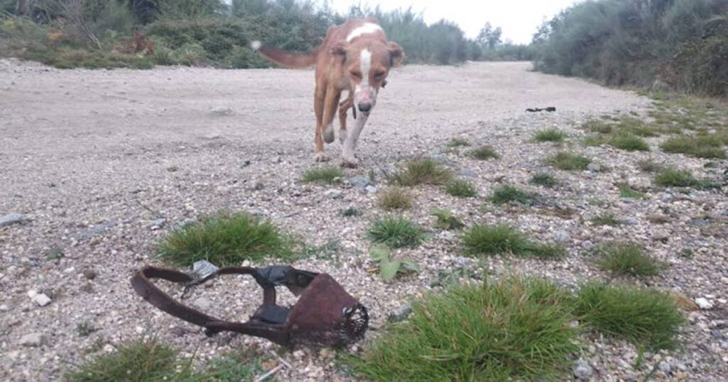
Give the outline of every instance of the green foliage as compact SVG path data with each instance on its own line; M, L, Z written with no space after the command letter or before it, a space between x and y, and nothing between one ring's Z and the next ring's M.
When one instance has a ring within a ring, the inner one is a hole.
M637 164L639 169L644 172L655 172L659 171L663 169L662 165L657 163L652 160L641 160L637 162Z
M511 227L506 225L482 225L478 224L473 226L462 235L461 241L466 253L472 256L510 254L518 256L533 256L543 258L554 258L563 256L565 252L563 248L553 245L548 245L538 244L531 241L523 234Z
M480 286L475 284L452 284L441 294L432 294L413 303L413 314L408 321L388 327L386 335L380 336L369 350L361 357L349 358L355 372L366 379L378 381L500 381L560 380L567 378L571 363L570 356L579 350L575 342L577 331L568 324L573 319L567 307L568 295L548 281L536 279L522 279L513 277Z
M722 139L716 136L696 136L678 135L670 138L661 144L660 147L664 152L671 153L681 153L700 158L726 159L726 154Z
M245 260L257 261L266 257L285 259L292 257L291 240L285 235L271 222L263 221L245 212L234 213L221 212L201 218L197 223L174 229L159 243L158 250L159 256L166 261L176 264L188 266L199 260L207 260L219 266L235 265Z
M636 199L647 199L647 195L639 191L635 190L628 186L621 186L619 189L621 198Z
M404 274L412 272L419 272L419 267L412 259L406 258L401 258L391 259L391 249L385 245L378 245L380 246L375 246L370 249L370 258L374 261L378 263L380 270L380 277L386 282L390 282L394 280L398 274Z
M448 210L439 209L431 211L431 215L436 217L435 228L447 230L456 230L464 227L464 224L455 216Z
M488 198L489 201L496 204L516 203L525 204L530 204L534 201L535 195L521 190L514 186L510 185L502 185L493 190L492 194Z
M594 225L601 226L610 226L614 227L622 224L622 221L617 218L612 214L601 215L593 218L591 221Z
M378 203L380 207L387 211L398 210L404 210L412 208L412 196L406 191L397 187L391 187L384 190L378 195Z
M598 284L587 284L580 288L574 304L575 313L585 325L605 335L629 341L640 347L644 347L652 351L663 349L674 349L677 345L676 335L684 320L673 299L666 294L652 289L640 289L624 287L617 287Z
M468 155L476 159L480 160L499 159L500 155L489 145L485 145L469 151Z
M431 185L442 185L448 183L453 177L452 171L432 159L422 158L409 161L405 164L403 171L395 175L393 179L394 183L402 186Z
M603 270L612 272L614 274L622 276L632 276L639 277L659 275L662 264L649 256L644 254L642 248L638 245L634 243L624 243L613 242L602 245L599 249L599 253L601 258L598 262L599 267Z
M464 198L471 198L477 196L477 191L473 185L468 182L464 180L453 180L447 184L445 189L447 193L455 197Z
M306 170L302 178L302 182L307 183L312 183L333 184L339 182L344 178L344 174L340 168L336 166L324 166Z
M529 182L530 184L538 185L543 187L552 188L558 185L558 180L553 176L549 174L543 173L539 173L533 175Z
M547 163L550 164L559 169L567 171L586 170L588 166L591 162L591 160L585 157L565 152L559 152L552 156L547 159Z
M425 236L421 227L406 218L400 217L388 216L374 221L370 227L367 236L372 242L386 245L392 248L412 247L416 247L424 240Z
M354 217L361 216L362 212L358 209L353 207L350 207L346 209L340 212L343 217Z
M556 129L550 129L546 130L542 130L535 132L534 137L535 142L561 142L565 140L568 136L567 134L560 130Z
M656 173L654 180L658 186L667 187L694 187L699 185L700 183L689 170L681 170L674 168L666 168Z
M467 139L461 138L453 138L448 142L447 147L453 148L456 147L464 147L471 146L471 144Z
M606 143L616 148L628 151L650 151L649 144L643 139L637 136L630 133L625 132L621 132L611 136Z

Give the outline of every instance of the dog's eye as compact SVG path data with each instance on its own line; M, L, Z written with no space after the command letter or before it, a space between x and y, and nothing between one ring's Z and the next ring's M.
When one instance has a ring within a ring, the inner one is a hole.
M382 72L376 72L375 74L375 78L377 79L381 79L384 75L386 73Z
M362 77L362 76L361 72L358 72L352 71L351 74L352 77L357 79L361 79Z

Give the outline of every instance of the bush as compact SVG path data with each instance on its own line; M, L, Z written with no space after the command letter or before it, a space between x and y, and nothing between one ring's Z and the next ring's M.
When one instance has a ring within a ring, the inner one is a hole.
M471 198L477 196L477 192L473 185L468 182L464 180L454 180L446 185L446 192L452 196L462 198Z
M322 166L324 167L313 168L306 171L303 176L302 181L305 183L312 183L333 184L339 182L344 178L344 174L339 167L333 166Z
M686 170L681 170L673 168L665 168L657 173L654 180L657 185L664 187L693 187L698 186L700 182L696 179L690 171Z
M524 204L531 204L534 199L534 195L521 190L511 185L504 185L496 188L489 197L488 200L496 204L503 204L510 203L514 202Z
M539 173L533 175L529 182L530 184L538 185L543 187L552 188L559 184L555 177L549 174L543 173Z
M510 226L502 225L475 225L463 234L461 241L466 253L473 256L487 255L512 254L518 256L531 256L547 258L561 257L565 251L560 247L552 245L543 245L534 243L527 239L527 237Z
M609 138L608 144L616 148L628 151L650 151L649 144L643 139L637 136L630 133L617 133Z
M654 276L659 275L662 264L656 260L644 254L641 247L633 243L618 243L614 242L605 244L598 250L602 258L598 262L599 267L603 270L611 272L616 275L641 277L644 276Z
M594 225L601 226L610 226L614 227L622 224L622 221L617 218L612 214L606 214L600 216L594 217L591 221Z
M534 135L534 140L537 142L561 142L565 140L568 136L567 134L560 130L556 129L551 129L547 130L543 130L537 131Z
M404 190L399 188L394 187L383 190L378 197L378 203L380 207L387 211L396 210L401 210L410 209L412 206L412 196Z
M392 248L415 247L419 245L424 239L424 233L418 225L402 217L391 217L391 216L376 220L372 224L367 235L372 242L380 244L384 244Z
M199 260L207 260L219 266L226 266L238 264L245 260L255 261L268 257L287 259L292 257L291 240L270 222L265 222L245 212L236 213L220 212L203 218L196 223L175 229L166 236L158 246L158 251L161 258L175 264L188 266Z
M440 164L431 159L417 159L406 162L404 169L393 178L394 182L402 186L414 186L423 184L428 185L442 185L447 183L452 179L453 175L451 171Z
M689 136L682 135L671 137L659 146L664 152L671 153L681 153L700 158L726 159L726 155L722 140L716 136L699 136L695 137Z
M547 163L550 164L559 169L567 171L582 170L586 170L588 166L592 161L587 158L580 156L565 152L560 152L552 156L547 159Z
M573 319L565 303L570 297L550 282L534 279L504 278L499 281L482 285L454 285L441 294L432 294L413 304L413 314L408 322L388 327L386 335L380 336L370 349L360 358L351 358L350 362L357 373L368 379L379 381L428 381L467 380L480 381L511 380L555 380L566 379L572 362L569 357L579 349L575 344L576 330L568 324Z
M500 156L491 146L485 145L478 148L469 151L468 155L476 159L480 160L499 159Z

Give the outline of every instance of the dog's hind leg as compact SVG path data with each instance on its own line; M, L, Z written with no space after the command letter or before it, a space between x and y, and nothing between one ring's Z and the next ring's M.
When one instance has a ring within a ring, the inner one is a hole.
M354 105L353 98L353 93L350 93L349 97L343 101L339 105L339 120L340 124L339 135L339 139L342 145L346 141L347 137L347 118L348 110Z
M326 94L327 96L326 88L317 84L314 99L314 106L316 117L316 123L314 143L315 144L314 153L314 157L315 161L320 162L328 160L328 158L324 152L324 142L322 134L323 130L323 119Z

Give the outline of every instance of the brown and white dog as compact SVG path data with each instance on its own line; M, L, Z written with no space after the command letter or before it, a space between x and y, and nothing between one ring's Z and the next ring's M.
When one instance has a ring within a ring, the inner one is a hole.
M338 109L338 113L340 125L339 138L343 145L342 156L342 166L356 167L357 163L354 153L359 137L376 102L379 90L385 86L390 69L401 64L404 58L404 52L397 43L388 41L382 28L373 19L351 20L342 25L329 28L322 44L314 52L302 54L285 52L274 47L262 45L259 41L252 42L251 47L273 62L281 66L291 68L304 68L316 64L316 86L314 100L314 106L316 117L315 144L315 161L327 161L328 157L324 152L324 142L329 143L334 142L334 129L333 122ZM355 126L351 132L347 132L346 122L348 109L354 108ZM343 91L348 91L348 96L344 101L340 102Z

